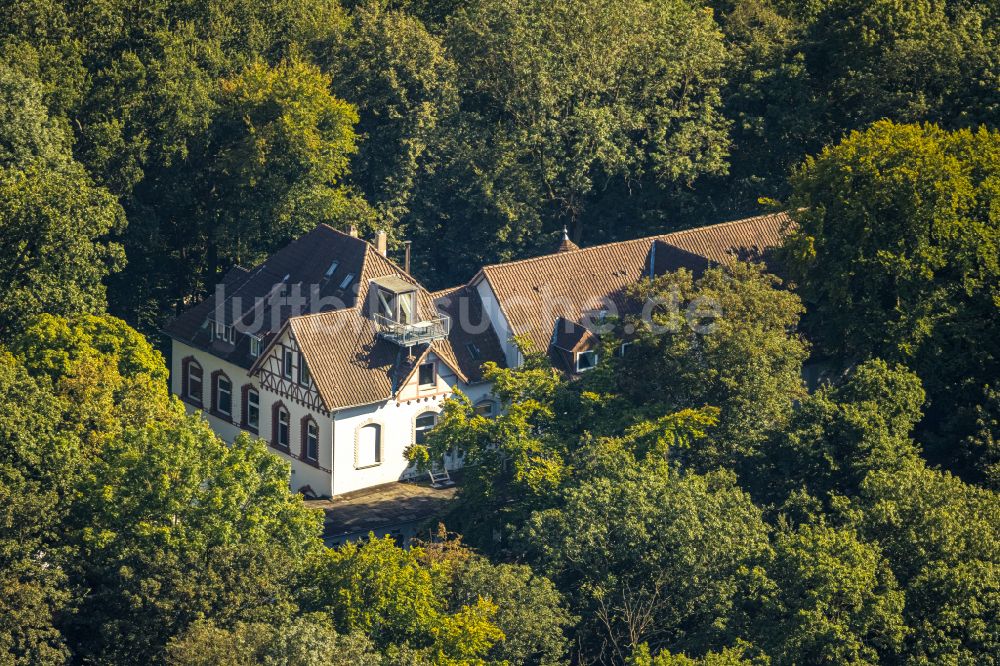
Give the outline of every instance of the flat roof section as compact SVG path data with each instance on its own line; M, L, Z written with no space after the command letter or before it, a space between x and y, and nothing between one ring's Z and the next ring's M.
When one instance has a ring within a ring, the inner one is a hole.
M391 535L402 545L406 545L422 525L443 511L448 502L455 496L456 488L433 488L427 483L395 482L319 500L306 500L307 506L324 509L325 515L323 537L324 543L331 547L350 541L365 539L371 531L378 537Z

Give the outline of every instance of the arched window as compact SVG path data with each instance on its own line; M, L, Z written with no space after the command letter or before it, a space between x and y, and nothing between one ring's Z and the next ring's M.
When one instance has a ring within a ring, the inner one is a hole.
M200 405L203 400L203 370L201 365L192 357L188 357L182 361L182 396L190 401Z
M418 415L414 420L414 442L417 444L423 444L429 431L433 429L436 424L438 416L436 412L425 412Z
M307 416L302 419L301 428L302 437L301 448L301 458L309 462L317 463L319 458L319 433L318 426L312 417Z
M382 425L375 423L369 423L358 428L356 439L356 468L362 468L377 465L382 462Z
M245 384L242 389L242 411L241 424L243 428L250 430L255 433L259 432L260 410L260 401L259 392L249 384Z
M279 402L273 405L272 410L272 446L287 452L290 448L290 414L283 404Z
M228 419L232 418L232 383L228 376L222 371L218 370L212 374L212 401L211 408L214 413Z

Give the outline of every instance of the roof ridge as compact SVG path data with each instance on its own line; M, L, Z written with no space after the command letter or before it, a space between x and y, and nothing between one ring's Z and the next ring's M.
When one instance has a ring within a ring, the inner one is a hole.
M582 253L588 252L608 247L640 243L644 241L650 241L661 238L664 234L612 242L581 248L572 252L558 253L552 253L505 262L501 262L485 265L481 268L481 272L494 268L525 264L546 259L566 257L577 257Z
M287 320L289 322L302 320L304 319L318 317L324 315L328 315L346 313L359 310L357 304L350 307L304 314L300 315L289 316Z
M617 241L581 248L572 252L552 253L506 262L500 262L484 265L481 269L480 273L498 267L524 264L560 256L578 256L583 253L606 248L634 243L649 242L666 239L673 236L678 236L698 231L702 231L756 220L773 216L787 215L786 211L770 213L736 219L709 225L705 225L691 228L636 238Z
M371 244L367 240L340 230L325 222L320 222L312 231L322 228L335 233L341 236L370 246ZM305 234L304 234L298 238L302 238Z
M707 225L680 230L652 237L649 239L661 239L673 236L678 236L732 225L760 220L765 218L776 217L789 214L785 211L770 213L753 216Z
M436 300L441 297L450 293L456 292L465 288L469 285L466 284L461 284L459 285L434 291L428 293L432 300Z

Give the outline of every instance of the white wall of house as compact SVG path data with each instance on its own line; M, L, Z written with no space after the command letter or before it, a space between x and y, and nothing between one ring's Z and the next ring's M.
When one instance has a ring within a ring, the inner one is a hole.
M522 361L520 352L512 341L514 333L487 278L482 278L476 286L477 291L482 302L484 310L501 345L505 355L505 359L508 367L513 368L519 367Z
M298 492L307 486L317 495L332 495L350 492L415 476L416 472L404 457L404 450L416 440L416 418L428 412L440 413L443 403L457 387L475 404L490 399L490 386L487 382L468 385L461 382L451 369L432 354L428 360L435 363L437 369L434 386L420 386L416 372L393 400L341 410L330 416L317 413L286 397L261 388L256 378L249 377L246 370L208 353L175 340L172 345L171 391L177 395L185 395L182 383L182 361L191 356L201 365L203 373L203 408L197 407L187 400L183 401L189 413L201 412L219 436L230 443L243 431L240 426L243 407L241 386L248 383L258 390L260 397L260 425L258 433L247 432L268 442L270 452L287 461L291 467L290 489ZM232 417L227 419L211 412L211 375L218 370L225 372L233 384ZM271 446L273 404L279 401L289 410L291 455ZM318 466L300 458L303 418L308 415L314 419L319 429L320 445ZM377 424L381 429L381 460L373 465L358 459L363 426ZM444 462L452 470L461 465L461 458L448 456Z
M435 385L420 386L416 372L397 394L397 398L386 402L340 410L334 414L333 494L339 494L419 476L405 457L405 450L416 441L416 420L427 413L440 413L444 401L451 397L456 387L476 402L490 391L487 384L464 385L452 370L431 353L425 361L436 364ZM380 460L373 463L370 453L363 449L370 444L371 426L377 426L380 433ZM450 470L461 466L461 459L455 456L446 456L445 464Z
M184 398L182 363L186 357L193 357L203 368L203 404L200 409L185 398L184 403L189 413L202 412L215 433L231 444L243 430L240 426L243 407L241 388L248 383L258 390L260 398L260 425L258 433L247 431L251 436L263 439L269 444L269 451L287 461L291 467L290 488L296 492L308 485L316 495L330 495L332 491L331 464L332 460L333 422L330 417L316 413L295 402L260 387L256 378L249 377L246 370L206 352L174 340L172 344L171 391ZM229 419L211 412L211 376L218 370L225 372L233 384L232 415ZM290 431L291 455L270 446L272 431L272 405L280 400L290 413ZM299 458L302 430L302 419L308 415L314 419L319 429L319 457L318 466Z

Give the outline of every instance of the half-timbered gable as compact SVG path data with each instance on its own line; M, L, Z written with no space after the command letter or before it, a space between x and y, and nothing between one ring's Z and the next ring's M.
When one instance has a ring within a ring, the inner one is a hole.
M311 374L309 363L299 346L291 328L286 328L269 347L257 366L256 374L261 387L285 399L300 405L318 414L329 416L330 412L325 406Z

